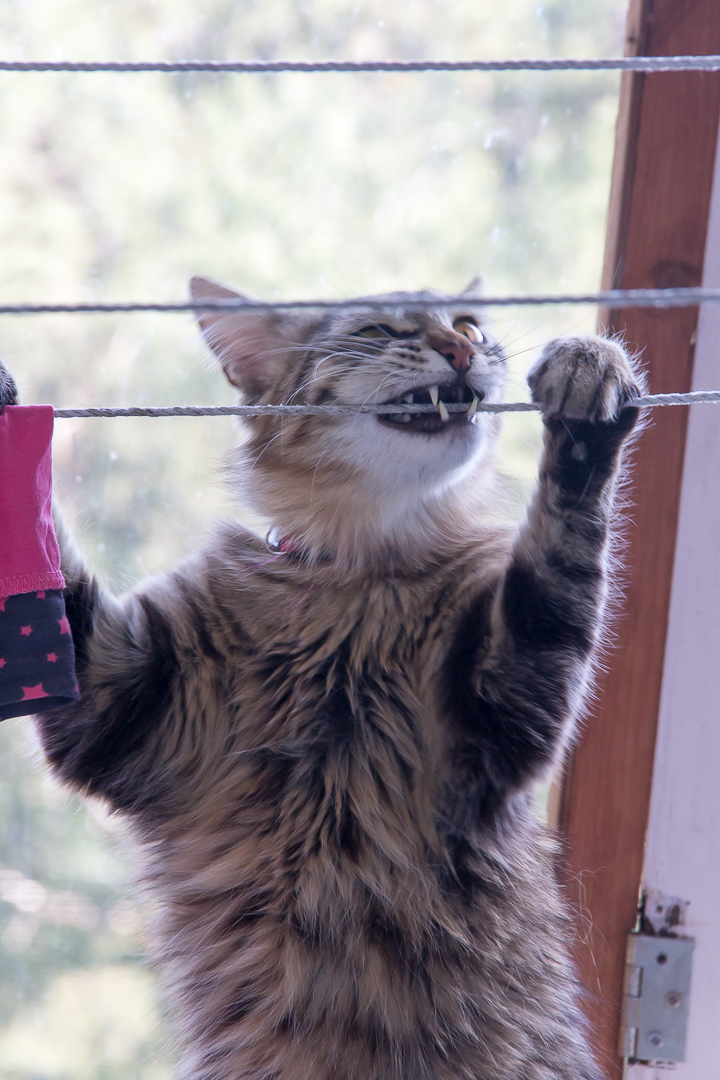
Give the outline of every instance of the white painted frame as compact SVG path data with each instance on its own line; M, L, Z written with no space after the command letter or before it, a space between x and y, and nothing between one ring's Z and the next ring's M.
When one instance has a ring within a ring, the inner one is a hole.
M693 969L686 1062L673 1067L630 1066L628 1080L712 1080L720 1080L720 406L690 406L656 748L644 874L645 887L690 901L684 932L696 939ZM700 310L692 389L720 388L720 304L704 304ZM719 139L705 253L703 286L720 287L720 143Z

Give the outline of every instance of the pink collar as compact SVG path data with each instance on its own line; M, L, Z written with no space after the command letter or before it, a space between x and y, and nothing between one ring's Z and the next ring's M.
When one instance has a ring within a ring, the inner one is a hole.
M299 555L302 549L292 536L281 536L279 530L273 526L268 533L266 539L269 548L275 553L284 554Z
M266 541L271 551L275 553L289 556L301 560L306 558L306 554L300 542L293 535L282 536L277 528L273 527L269 531L266 537ZM317 561L324 562L333 562L333 556L329 553L322 553Z

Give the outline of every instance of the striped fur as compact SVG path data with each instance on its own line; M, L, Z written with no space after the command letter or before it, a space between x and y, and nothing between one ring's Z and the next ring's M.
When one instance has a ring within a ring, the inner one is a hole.
M223 525L204 552L118 601L100 590L63 534L68 612L77 645L81 703L37 719L48 760L61 780L125 813L145 856L145 875L159 904L153 938L185 1046L182 1075L193 1080L596 1080L568 949L570 926L552 871L553 848L531 813L529 790L561 757L583 701L601 632L613 495L622 445L636 421L634 375L620 346L591 336L551 342L530 380L547 424L538 487L525 524L517 531L489 524L495 419L485 415L468 429L421 434L389 429L373 417L341 418L258 419L239 450L237 470L257 506L295 543L283 554L234 524ZM390 328L407 335L371 345L357 335L369 313L306 320L278 330L279 318L203 325L208 338L248 400L391 400L400 382L417 386L455 377L453 312L399 313ZM488 340L474 350L465 379L489 397L502 394L502 356Z

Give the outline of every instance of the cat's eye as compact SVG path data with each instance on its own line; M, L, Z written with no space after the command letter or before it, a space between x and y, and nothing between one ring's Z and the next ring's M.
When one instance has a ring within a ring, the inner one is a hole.
M392 338L398 336L396 331L386 324L372 324L362 328L354 333L358 336L374 339L381 339Z
M452 324L455 331L463 335L473 344L480 345L486 341L485 336L474 321L468 318L459 318Z

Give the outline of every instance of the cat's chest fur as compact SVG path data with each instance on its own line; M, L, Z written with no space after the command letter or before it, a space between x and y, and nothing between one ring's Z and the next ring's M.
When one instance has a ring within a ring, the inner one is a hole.
M272 912L301 936L343 933L366 936L380 919L413 938L420 928L452 922L444 895L452 870L445 817L452 786L452 743L458 736L447 713L445 664L468 606L487 586L499 551L496 543L493 559L465 549L386 573L346 578L329 564L312 567L295 558L271 556L250 546L214 557L203 569L203 587L212 604L206 623L213 672L190 666L182 700L201 718L203 744L193 748L203 756L204 768L194 770L194 789L185 809L166 823L174 843L164 844L161 862L173 881L185 880L207 897L229 892L244 896L243 906ZM213 694L198 713L201 684Z
M241 558L215 554L200 571L174 580L173 597L205 595L202 632L207 660L199 663L196 649L174 709L184 708L190 782L152 836L148 872L163 906L157 937L164 962L179 969L192 1009L204 1014L206 995L214 996L213 1009L234 1026L262 998L278 1032L302 1015L306 1030L346 1023L347 1014L359 1016L375 1038L411 1039L417 1030L463 1025L500 958L486 940L508 903L521 905L526 887L523 858L512 868L493 829L459 837L448 822L448 808L456 797L452 747L458 738L445 698L445 664L473 599L490 591L503 544L499 539L491 554L465 549L389 574L347 581L329 565L312 568L250 548ZM465 870L471 866L472 881L460 880L457 857L460 849Z

